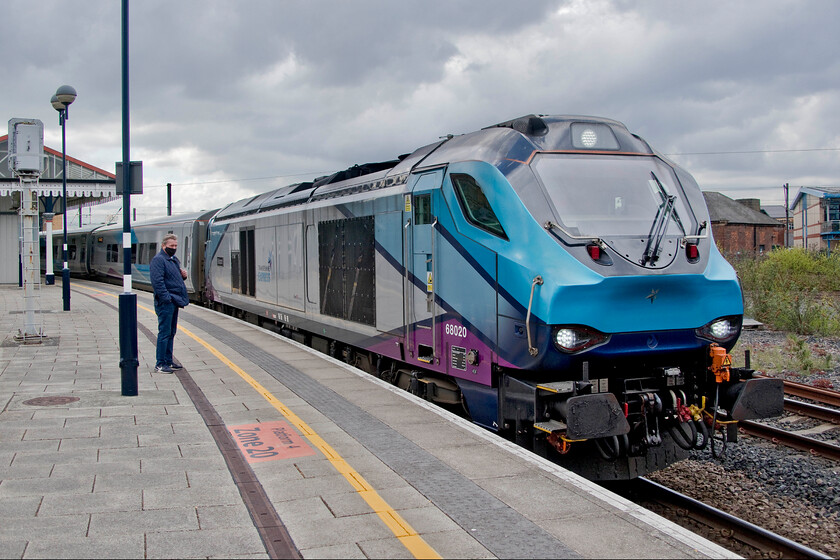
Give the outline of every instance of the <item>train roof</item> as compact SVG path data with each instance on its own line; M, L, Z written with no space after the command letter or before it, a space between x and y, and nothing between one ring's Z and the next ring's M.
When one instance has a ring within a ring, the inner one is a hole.
M204 210L197 212L185 213L133 222L131 224L132 229L149 226L157 226L169 224L182 223L188 221L207 220L217 213L218 209L212 210ZM99 227L100 231L122 230L123 226L122 222L104 225Z
M610 145L604 151L650 155L654 153L645 141L632 133L619 121L597 117L570 115L536 115L532 114L495 124L470 133L456 136L450 134L436 142L419 148L413 152L388 161L355 165L345 170L307 182L290 185L231 203L216 214L214 221L221 221L300 204L405 185L411 172L421 168L443 165L452 161L481 160L499 166L513 162L526 163L533 154L542 151L586 151L575 143L572 132L573 125L596 125L612 132L601 136L609 138ZM591 150L598 151L601 146L596 146Z

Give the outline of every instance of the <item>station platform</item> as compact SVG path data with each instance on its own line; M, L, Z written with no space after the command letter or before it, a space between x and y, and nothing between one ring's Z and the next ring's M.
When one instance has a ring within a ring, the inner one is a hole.
M254 558L277 557L335 558L736 558L732 553L462 419L360 371L265 330L193 305L181 311L174 355L185 368L173 374L154 373L156 324L151 294L138 291L139 395L122 397L117 300L121 287L72 279L71 311L62 311L62 284L41 287L38 319L47 338L39 344L19 344L14 337L24 325L22 289L0 285L0 558Z

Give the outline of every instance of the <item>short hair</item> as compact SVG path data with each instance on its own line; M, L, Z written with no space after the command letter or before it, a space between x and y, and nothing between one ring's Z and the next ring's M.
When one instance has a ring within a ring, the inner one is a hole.
M177 235L176 235L172 233L167 233L167 234L163 236L161 244L162 246L166 245L168 241L172 240L177 241L178 239Z

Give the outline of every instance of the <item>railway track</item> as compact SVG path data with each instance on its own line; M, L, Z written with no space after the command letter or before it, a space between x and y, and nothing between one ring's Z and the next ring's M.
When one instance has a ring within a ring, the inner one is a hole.
M825 407L791 399L785 397L784 407L786 411L800 415L809 417L836 424L840 424L840 410Z
M795 382L784 380L784 387L785 393L789 395L807 399L826 405L840 407L840 392L828 389L821 388Z
M836 461L840 461L840 446L824 441L819 440L782 429L751 421L740 421L739 426L740 430L746 434L770 440L777 443Z
M705 527L704 536L731 550L746 557L763 558L786 558L827 559L831 557L767 530L645 478L638 478L626 487L626 491L618 491L635 502L646 506L654 504L670 512L667 516L673 521L695 530L700 526Z
M840 410L821 405L840 406L840 392L820 388L788 381L784 381L785 394L814 401L820 404L812 404L785 397L785 411L802 416L817 419L821 421L840 425ZM749 421L741 421L738 426L743 433L765 439L835 461L840 461L840 446L826 441L819 440L794 432L774 427L764 423Z

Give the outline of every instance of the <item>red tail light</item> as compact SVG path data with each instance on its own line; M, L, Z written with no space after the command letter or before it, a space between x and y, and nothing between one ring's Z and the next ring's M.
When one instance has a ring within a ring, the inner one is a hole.
M587 250L589 255L593 260L598 261L600 258L600 247L597 245L588 245Z
M690 243L686 245L686 254L689 261L696 261L699 257L699 247L695 244Z

